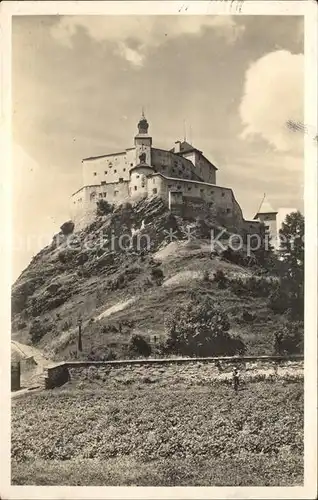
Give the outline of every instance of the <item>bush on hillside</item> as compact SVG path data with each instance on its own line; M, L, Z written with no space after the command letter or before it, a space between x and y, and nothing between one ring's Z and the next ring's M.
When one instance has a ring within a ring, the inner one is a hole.
M287 280L282 280L279 285L269 296L268 306L272 309L274 313L280 314L287 313L291 319L302 319L304 314L304 297L303 288L299 285L296 290L291 283Z
M74 224L72 221L68 221L64 223L63 223L61 227L60 228L63 235L69 235L73 233L75 225Z
M66 250L61 250L58 254L58 259L62 264L66 264L71 263L77 254L77 252L73 250L69 249L64 249Z
M252 277L242 279L238 278L228 280L228 285L231 289L232 292L239 296L248 296L263 297L267 297L277 289L277 282L268 279L251 276Z
M219 288L226 288L228 280L228 278L227 278L222 270L218 270L215 274L214 276L214 280L218 285Z
M151 354L151 346L143 336L138 334L134 334L130 339L128 349L130 354L135 354L147 357Z
M244 310L242 314L242 320L246 322L253 322L255 319L255 314L253 314L248 311Z
M166 352L174 353L189 356L197 356L232 355L238 352L243 352L245 348L244 344L240 338L236 337L232 337L229 333L230 324L225 313L220 310L208 296L203 301L194 300L182 305L176 310L168 316L165 326L168 338L165 345Z
M276 330L273 337L273 347L274 353L278 355L289 354L296 354L303 353L304 347L304 327L302 322L298 321L299 322L289 322L284 325Z
M30 334L32 344L37 344L47 333L51 331L53 327L51 323L46 319L42 320L42 321L39 319L35 319L30 325L29 332L29 336Z
M202 279L203 283L209 283L210 281L210 276L208 271L206 270L202 272Z
M154 282L158 285L161 285L163 281L164 277L164 274L161 268L159 267L153 267L151 270L151 277Z
M96 204L97 206L96 212L97 216L100 216L107 215L113 212L113 207L110 203L103 199L99 200L98 200Z

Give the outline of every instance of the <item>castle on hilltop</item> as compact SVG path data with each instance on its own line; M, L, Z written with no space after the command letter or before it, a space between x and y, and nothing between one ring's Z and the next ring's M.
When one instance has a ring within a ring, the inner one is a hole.
M153 147L147 119L143 112L138 124L138 132L134 139L134 146L119 152L82 159L83 177L83 187L73 194L71 198L71 217L77 226L89 221L96 208L97 200L105 200L112 204L133 203L144 198L160 197L166 202L170 210L186 210L198 215L203 212L213 212L225 225L246 233L258 233L265 220L271 220L268 226L270 233L274 229L276 221L276 212L270 208L271 212L267 213L260 207L253 221L248 221L244 219L241 208L235 198L231 188L219 186L216 182L217 167L205 157L202 151L185 141L176 141L173 148L169 150L165 150Z

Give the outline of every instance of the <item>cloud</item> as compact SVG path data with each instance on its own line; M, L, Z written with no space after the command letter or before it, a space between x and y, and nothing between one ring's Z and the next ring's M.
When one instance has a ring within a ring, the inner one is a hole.
M60 21L51 27L51 35L61 44L72 47L73 39L79 29L84 29L87 34L97 42L109 41L114 43L118 54L135 66L142 66L149 50L159 46L168 40L183 35L200 35L204 29L213 29L216 35L224 39L228 43L233 44L244 31L244 26L236 24L232 16L184 16L179 15L175 16L75 16L67 16L61 17Z
M282 151L301 151L303 139L301 134L292 132L287 123L291 121L298 123L303 123L303 100L304 90L303 86L304 68L304 56L300 54L293 54L285 50L278 50L265 55L252 64L246 72L245 77L244 91L239 110L242 121L245 127L240 138L251 138L260 137L265 140L277 150Z

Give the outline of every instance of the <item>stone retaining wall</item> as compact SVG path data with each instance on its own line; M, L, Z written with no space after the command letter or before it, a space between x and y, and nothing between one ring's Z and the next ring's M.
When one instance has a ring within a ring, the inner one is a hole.
M148 382L167 381L171 378L174 382L192 379L196 382L210 380L226 380L230 377L234 365L237 365L241 373L242 380L258 377L280 376L303 376L303 360L302 356L281 357L269 356L268 357L216 358L177 359L125 360L105 362L83 361L65 362L48 369L48 375L46 385L47 389L63 385L70 379L75 381L96 379L104 382L115 381L129 384L140 381Z

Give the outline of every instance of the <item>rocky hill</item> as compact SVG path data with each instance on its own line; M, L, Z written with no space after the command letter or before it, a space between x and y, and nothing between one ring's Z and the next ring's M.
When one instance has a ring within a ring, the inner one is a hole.
M54 236L52 243L37 254L15 283L12 290L12 338L17 341L36 345L54 359L66 359L75 355L79 316L82 320L83 338L83 357L102 359L112 356L123 357L127 355L126 347L132 333L145 335L155 347L164 335L164 320L167 313L172 311L192 294L210 295L227 313L234 333L241 335L251 355L272 353L272 330L279 319L267 306L267 297L255 294L240 294L230 287L221 287L213 277L218 270L234 281L249 278L255 273L255 269L230 262L217 250L211 253L210 236L211 229L224 230L213 218L186 218L172 214L160 199L141 201L133 206L128 204L112 209L105 204L100 205L95 220L84 229L78 231L70 221L62 225L60 233ZM230 232L224 231L221 241L226 242Z

